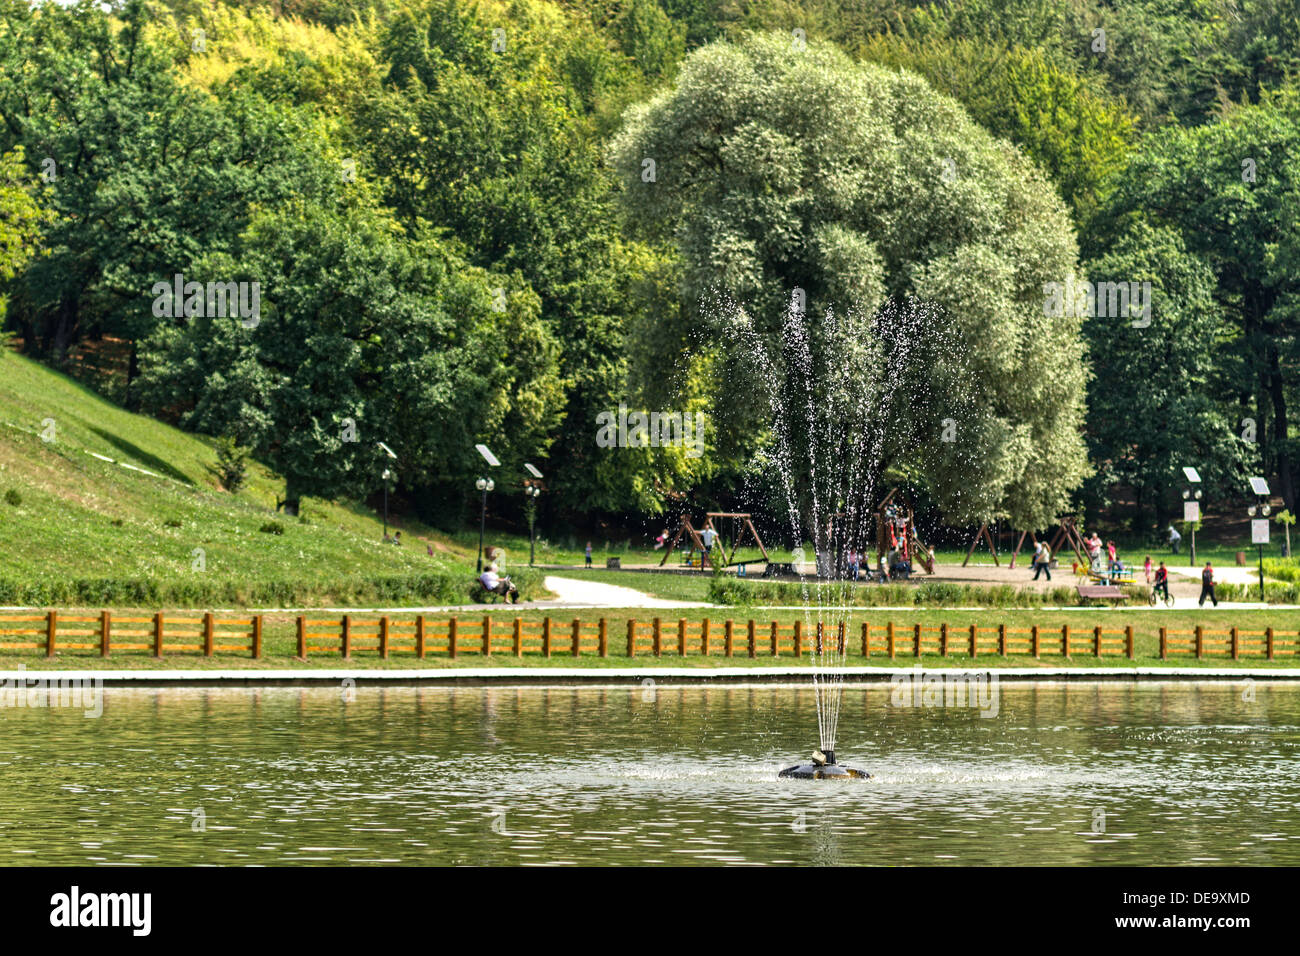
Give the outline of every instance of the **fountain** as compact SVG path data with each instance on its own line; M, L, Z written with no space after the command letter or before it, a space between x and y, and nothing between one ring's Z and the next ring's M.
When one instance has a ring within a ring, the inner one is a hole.
M868 773L838 764L835 750L846 658L845 630L850 592L847 552L874 537L875 506L887 448L892 452L901 440L891 411L899 394L915 401L925 382L914 375L914 347L933 326L931 309L914 302L892 303L873 314L827 310L820 324L806 321L802 292L796 292L784 314L779 335L762 332L743 309L725 300L717 314L766 389L770 413L772 473L778 476L794 542L802 542L809 533L814 544L818 585L811 589L801 566L799 572L806 625L816 634L811 661L820 743L810 762L783 769L778 776L799 779L836 780L869 779Z

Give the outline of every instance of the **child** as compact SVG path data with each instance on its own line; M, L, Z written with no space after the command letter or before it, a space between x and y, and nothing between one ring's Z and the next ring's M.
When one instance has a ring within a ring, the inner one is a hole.
M589 569L592 565L592 553L593 551L591 542L587 541L585 549L585 566Z
M657 550L665 546L667 538L670 530L666 528L656 537L655 542L654 549Z
M1145 559L1144 567L1145 577L1145 581L1149 586L1151 582L1152 568L1152 562L1150 557L1148 554Z

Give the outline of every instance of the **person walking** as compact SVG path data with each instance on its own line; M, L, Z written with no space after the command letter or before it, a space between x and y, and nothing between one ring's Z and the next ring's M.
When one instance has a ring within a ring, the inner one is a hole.
M1216 608L1217 606L1217 597L1215 593L1215 586L1213 569L1211 563L1207 561L1202 574L1202 591L1198 603L1199 606L1203 606L1208 595Z
M1174 555L1179 554L1179 544L1181 540L1181 536L1171 523L1168 528L1169 542Z
M593 548L591 542L587 541L585 548L585 567L589 568L592 567Z
M1144 568L1146 584L1151 585L1152 567L1152 562L1151 558L1148 554L1145 559Z
M1045 573L1048 581L1051 581L1050 566L1051 554L1049 545L1045 542L1039 542L1036 548L1035 557L1035 572L1033 580L1038 580L1041 573Z

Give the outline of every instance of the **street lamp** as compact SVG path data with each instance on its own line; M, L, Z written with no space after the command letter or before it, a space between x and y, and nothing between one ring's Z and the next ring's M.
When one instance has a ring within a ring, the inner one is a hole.
M479 477L476 481L475 485L482 493L479 551L477 566L478 573L482 573L483 567L483 554L485 525L486 503L487 492L494 490L494 483L492 479Z
M1256 496L1256 504L1248 507L1247 512L1251 519L1251 529L1252 543L1257 544L1259 575L1260 597L1262 603L1265 599L1262 554L1263 546L1269 542L1269 532L1268 517L1271 513L1271 507L1267 500L1270 493L1266 480L1261 477L1253 477L1249 479L1252 491ZM1257 512L1261 517L1256 519Z
M1197 485L1202 481L1196 469L1192 467L1186 466L1182 469L1189 486L1183 489L1182 494L1184 501L1184 522L1188 523L1191 529L1191 540L1189 552L1189 566L1195 567L1196 563L1195 546L1195 525L1200 521L1200 501L1203 495L1199 488L1193 489L1190 485Z
M535 549L535 518L537 499L541 493L541 489L535 485L527 485L524 490L526 499L525 508L530 531L530 567L534 565Z
M388 537L388 483L392 476L392 472L386 466L381 476L383 482L384 502L384 529L383 536L386 541ZM396 461L397 457L390 447L380 440L376 444L386 455L389 460Z

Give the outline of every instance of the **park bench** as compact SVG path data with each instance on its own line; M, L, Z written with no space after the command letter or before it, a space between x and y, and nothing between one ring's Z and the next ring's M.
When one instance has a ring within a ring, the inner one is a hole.
M1117 585L1078 585L1077 590L1080 598L1085 600L1100 599L1122 600L1125 595Z
M621 561L620 557L615 556L606 558L606 569L621 569Z
M762 578L770 578L782 576L795 576L795 571L792 563L779 563L769 562L764 570Z

